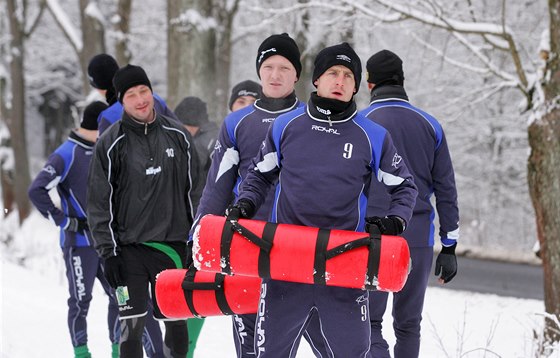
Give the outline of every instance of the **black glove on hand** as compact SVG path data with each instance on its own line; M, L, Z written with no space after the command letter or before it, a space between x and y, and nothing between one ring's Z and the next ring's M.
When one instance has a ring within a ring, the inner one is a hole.
M249 219L253 217L255 213L255 208L253 204L249 201L244 199L241 199L232 205L226 210L226 214L227 220L232 220L236 221L241 218L245 218Z
M397 235L401 234L404 230L404 220L396 216L392 216L383 218L375 216L365 218L366 223L365 228L368 233L371 233L372 226L376 226L379 230L381 234L392 235Z
M120 256L112 256L105 259L104 266L104 274L110 286L116 289L119 286L123 286L126 281L126 268L124 262Z
M69 223L66 229L67 231L74 232L78 232L82 233L86 230L90 230L86 219L76 218L68 218Z
M438 256L436 260L435 269L435 275L440 277L439 279L440 283L447 283L451 281L455 276L457 272L457 261L455 253L455 249L457 245L456 242L454 245L447 247L443 246L441 251Z

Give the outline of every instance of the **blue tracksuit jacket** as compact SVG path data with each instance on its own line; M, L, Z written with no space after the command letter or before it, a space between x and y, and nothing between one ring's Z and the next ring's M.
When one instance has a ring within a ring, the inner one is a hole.
M360 113L387 129L392 135L395 146L403 156L418 188L418 195L414 209L412 219L403 235L411 247L421 247L434 246L434 209L429 201L434 193L440 226L439 234L443 245L449 246L456 242L459 236L459 214L457 202L457 193L451 159L443 129L438 121L429 114L415 107L409 103L405 90L402 86L392 85L378 88L373 90L371 105ZM373 182L371 191L376 200L369 201L368 210L368 216L384 216L391 204L390 196L380 188L379 184Z
M86 192L89 167L93 152L94 143L88 141L79 136L76 132L71 132L68 139L51 154L42 170L33 181L28 191L29 198L43 216L47 218L60 227L60 247L77 246L82 247L92 245L91 232L78 233L66 231L69 222L68 218L72 217L86 219ZM48 192L55 187L60 197L62 209L57 208L49 196Z
M392 196L391 205L385 214L398 216L409 222L417 192L411 176L394 146L390 135L385 129L355 112L355 104L351 104L354 111L347 116L334 121L315 110L315 105L308 105L278 117L270 128L258 156L254 160L254 169L250 170L242 186L239 198L248 199L258 207L262 204L271 185L278 182L275 190L271 221L331 229L363 231L371 179L375 178L384 184Z
M239 187L245 177L252 160L261 147L269 127L279 115L283 114L304 105L293 95L287 98L273 101L272 99L258 100L252 105L229 114L224 120L212 157L212 162L196 216L194 228L199 219L207 214L223 215L229 204L235 201L239 191ZM272 193L254 217L254 219L268 221L273 198ZM268 102L280 102L282 108L272 110L265 104Z

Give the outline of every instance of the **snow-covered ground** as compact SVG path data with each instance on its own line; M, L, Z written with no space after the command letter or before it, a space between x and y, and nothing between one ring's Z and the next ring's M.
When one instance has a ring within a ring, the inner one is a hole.
M0 337L0 358L71 357L72 353L66 326L66 285L60 251L57 246L58 230L35 212L19 230L14 218L0 219L0 253L2 261L0 273L1 290L0 301L1 316ZM542 301L456 291L429 287L427 295L422 331L421 357L488 357L521 358L535 357L536 344L533 338L534 332L541 332L544 305ZM225 358L234 357L233 342L231 335L231 320L227 317L209 317L206 321L201 334L195 357ZM97 283L88 319L90 349L94 357L110 357L110 348L105 320L107 299ZM314 357L307 343L303 341L297 356L303 358ZM384 333L390 342L394 344L394 336L388 323ZM560 358L560 349L556 349L550 357ZM5 242L11 238L12 242L8 249ZM391 322L388 313L384 322Z

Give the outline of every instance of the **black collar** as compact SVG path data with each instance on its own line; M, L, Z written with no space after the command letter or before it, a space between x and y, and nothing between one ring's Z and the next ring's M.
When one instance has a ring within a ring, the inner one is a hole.
M89 148L91 149L95 144L96 143L87 140L76 132L75 130L72 130L69 135L69 139L70 139L75 142L84 147Z
M318 96L316 92L312 92L308 104L308 112L310 116L317 120L332 122L342 122L350 119L357 113L356 104L353 98L350 102L343 102L335 99L331 99Z
M122 125L126 128L138 132L142 132L145 134L159 126L160 122L158 118L157 114L154 109L154 120L149 123L144 123L136 120L132 117L125 111L123 111L122 120Z
M397 85L385 85L374 88L371 93L371 103L376 102L382 100L389 100L391 99L408 101L409 100L405 90L403 86Z
M265 111L273 113L276 112L286 112L292 110L296 108L298 104L298 100L296 96L295 91L286 97L282 98L272 98L266 97L263 93L261 96L254 104L255 107Z

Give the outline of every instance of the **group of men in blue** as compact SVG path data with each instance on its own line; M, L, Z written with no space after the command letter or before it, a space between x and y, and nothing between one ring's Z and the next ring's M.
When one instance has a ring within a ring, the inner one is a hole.
M434 117L410 104L404 86L402 59L386 49L369 57L366 67L371 100L369 108L358 111L354 97L360 87L363 68L359 57L347 42L324 48L315 57L312 81L316 89L305 104L296 97L294 87L302 72L299 47L286 33L269 36L259 45L255 65L262 89L257 102L229 114L224 120L207 164L202 163L206 180L198 178L201 153L195 153L192 135L177 123L162 99L152 94L150 81L141 67L128 65L115 71L106 85L90 80L95 88L106 88L107 108L97 106L99 129L108 128L94 146L95 138L84 144L79 129L51 157L30 188L30 196L40 212L61 227L61 245L71 252L82 239L90 257L79 260L95 260L99 271L83 281L90 287L97 276L110 295L112 288L127 287L126 308L110 305L109 322L115 325L117 312L120 316L120 329L111 330L115 346L120 342L120 357L142 357L141 338L144 332L144 348L148 353L149 330L160 329L151 317L148 285L163 268L182 267L191 263L192 234L205 214L225 215L231 220L246 218L329 229L362 231L404 236L410 248L412 268L403 290L393 294L393 323L396 339L393 357L419 357L422 310L433 258L435 211L430 201L435 194L442 249L436 260L436 273L441 283L448 283L457 273L455 249L459 235L459 217L453 168L443 129ZM308 341L317 357L390 357L390 347L380 333L389 293L263 279L258 313L231 317L237 357L295 357L302 336ZM186 353L178 341L188 341L189 331L183 321L166 321L165 357L184 357ZM48 191L56 186L62 199L62 212L48 198ZM68 189L75 180L81 183L82 191ZM86 343L73 336L73 347L83 347ZM152 316L164 319L155 302ZM83 176L91 159L89 179ZM177 108L184 112L197 102ZM192 192L201 191L193 202Z

